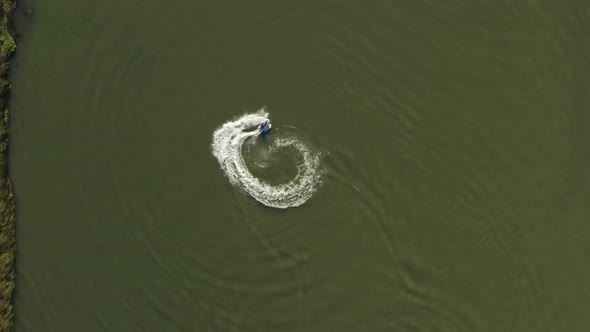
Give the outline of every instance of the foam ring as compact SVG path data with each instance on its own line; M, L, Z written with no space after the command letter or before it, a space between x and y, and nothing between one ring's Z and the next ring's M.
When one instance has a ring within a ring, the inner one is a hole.
M297 175L289 182L277 185L271 185L260 180L251 174L246 165L241 153L243 144L248 138L258 136L259 132L255 127L269 116L263 109L258 112L244 115L236 120L225 123L213 133L212 150L224 173L228 178L230 183L251 196L259 202L270 207L283 209L302 205L313 195L321 182L321 173L320 166L321 154L316 152L308 142L298 137L278 137L273 144L278 148L285 147L293 147L302 155L302 162L297 165ZM251 127L255 130L248 131Z

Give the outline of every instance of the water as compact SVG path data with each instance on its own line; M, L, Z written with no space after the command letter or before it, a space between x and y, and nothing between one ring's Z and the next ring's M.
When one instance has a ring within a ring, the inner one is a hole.
M590 323L590 266L586 258L590 248L590 167L588 117L590 98L590 4L586 1L408 1L382 2L326 1L321 4L268 1L170 2L21 0L16 19L20 47L13 63L11 111L11 171L18 207L16 330L30 331L586 331ZM304 158L295 146L271 149L283 133L291 133L321 155L314 190L298 208L276 209L260 203L226 175L212 149L213 135L223 124L266 107L275 129L263 140L242 145L242 160L252 178L273 187L294 179Z

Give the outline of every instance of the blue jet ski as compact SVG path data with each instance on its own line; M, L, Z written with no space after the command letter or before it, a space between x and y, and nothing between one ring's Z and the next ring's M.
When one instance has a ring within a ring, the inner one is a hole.
M266 133L271 130L271 125L269 119L267 119L258 125L258 131L263 134Z

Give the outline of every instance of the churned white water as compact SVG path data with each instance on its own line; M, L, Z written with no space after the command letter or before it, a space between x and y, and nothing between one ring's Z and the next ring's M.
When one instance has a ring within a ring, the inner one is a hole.
M276 208L283 208L296 207L305 203L315 192L321 181L321 174L320 165L321 153L317 152L310 143L298 136L286 134L281 137L282 133L273 129L270 134L279 136L274 140L273 147L280 148L290 147L295 149L302 155L302 162L297 164L297 175L289 182L277 185L271 185L255 177L248 169L242 155L242 147L246 140L250 138L256 139L259 133L256 127L269 116L263 109L255 113L244 115L233 121L228 121L214 132L212 145L213 155L217 158L222 170L232 185L242 190L264 205Z

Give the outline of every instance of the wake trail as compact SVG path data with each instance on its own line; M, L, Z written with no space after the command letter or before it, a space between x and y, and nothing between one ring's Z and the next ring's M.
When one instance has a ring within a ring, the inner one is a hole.
M315 152L312 146L304 140L296 136L278 137L272 145L278 148L285 148L290 147L295 149L302 155L302 162L297 164L298 174L289 182L277 185L271 185L258 179L250 173L242 156L242 146L247 139L258 136L259 132L256 128L258 124L265 120L268 116L267 112L261 110L257 112L244 115L236 120L226 122L213 133L212 149L213 154L218 161L222 170L232 185L242 190L264 205L271 207L283 209L302 205L312 196L321 182L321 175L320 164L321 154Z

